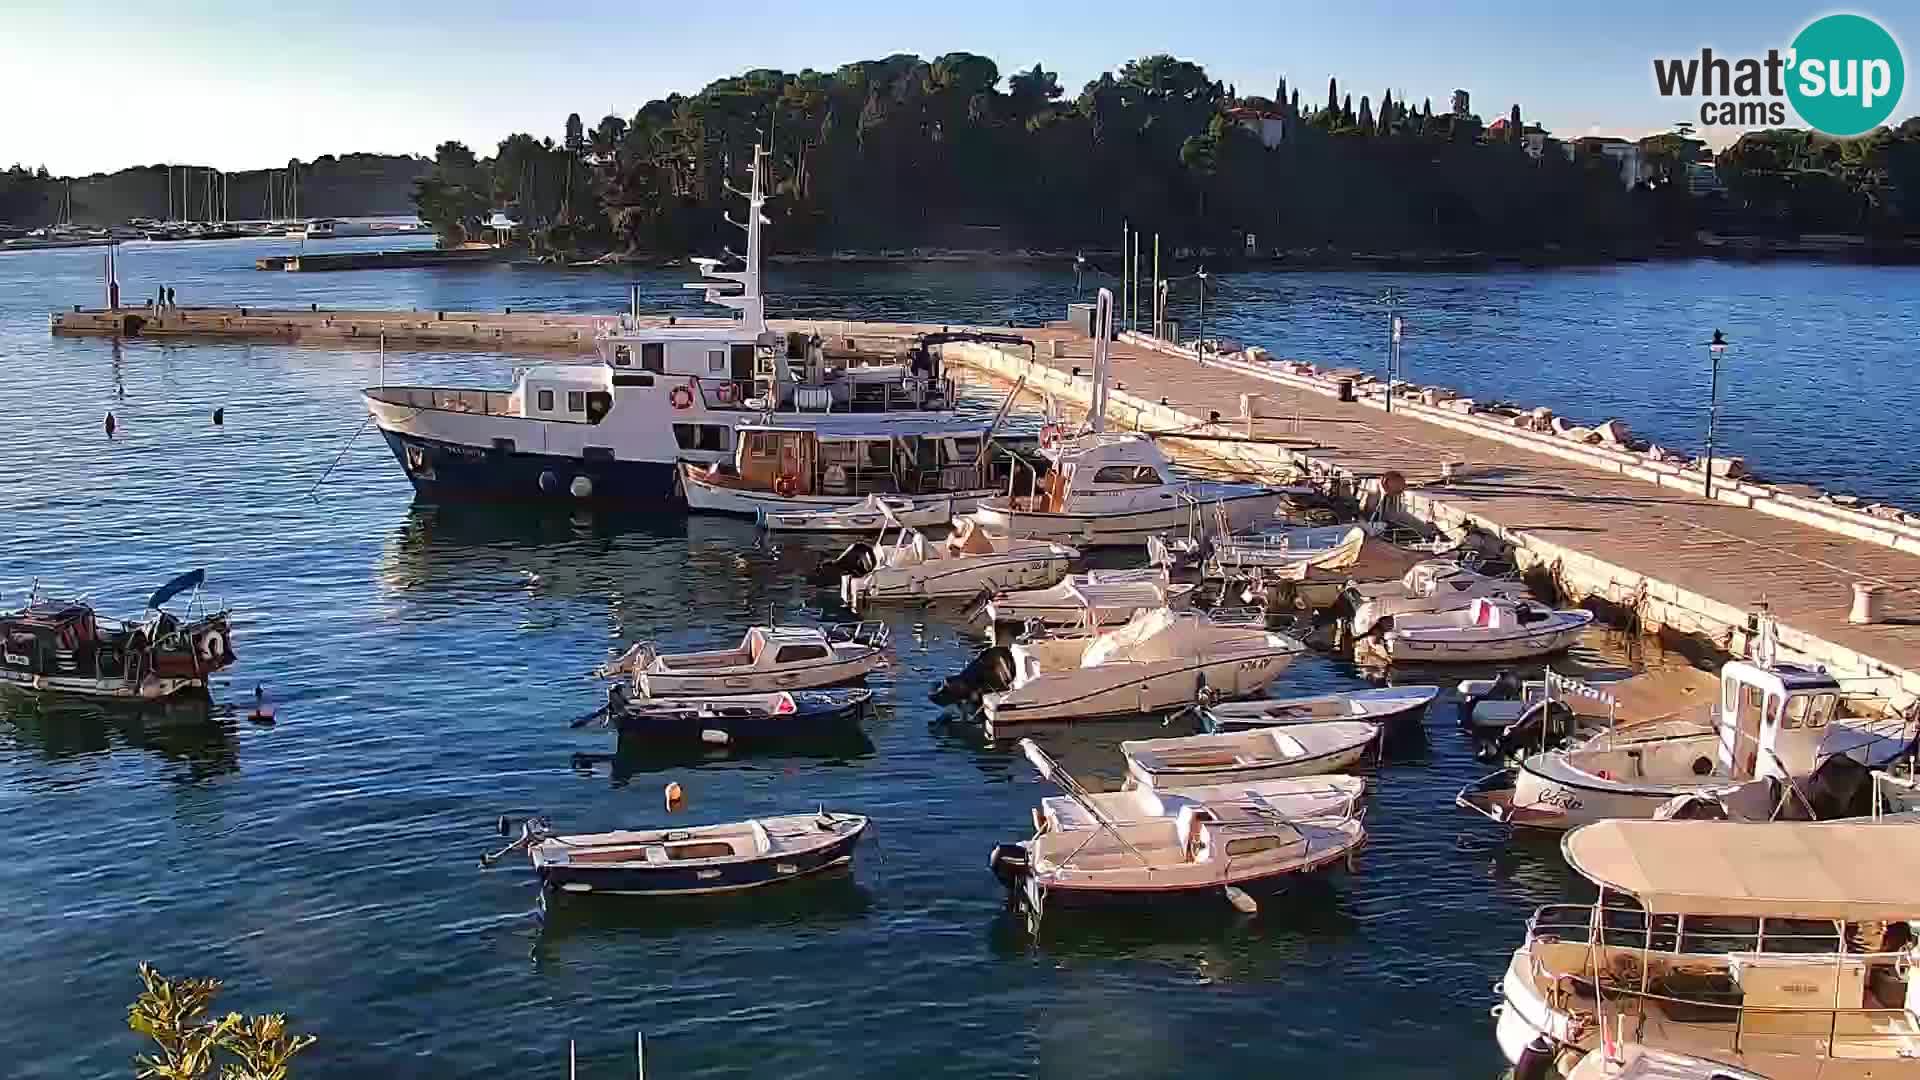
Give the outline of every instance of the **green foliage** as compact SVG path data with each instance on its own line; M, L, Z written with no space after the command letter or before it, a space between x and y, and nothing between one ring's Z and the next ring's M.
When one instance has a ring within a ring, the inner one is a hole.
M219 1063L221 1080L287 1080L292 1059L315 1042L315 1036L288 1034L285 1017L276 1013L248 1018L234 1012L215 1020L207 1017L223 983L210 978L168 979L143 962L138 968L144 989L129 1008L128 1027L152 1040L159 1052L135 1056L136 1076L142 1080L201 1080ZM231 1060L217 1061L222 1054Z

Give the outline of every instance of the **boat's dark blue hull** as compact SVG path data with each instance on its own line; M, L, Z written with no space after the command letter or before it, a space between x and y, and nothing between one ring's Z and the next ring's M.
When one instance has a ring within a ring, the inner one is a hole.
M842 732L858 721L871 697L870 691L839 689L790 692L796 707L792 713L777 713L756 707L722 711L666 708L628 698L623 687L616 685L609 693L609 722L618 729L621 738L663 743L771 743L810 739Z
M732 892L772 885L850 866L856 846L865 830L864 826L832 843L805 852L775 855L718 864L641 866L547 865L538 870L545 887L569 893L601 893L625 895L668 896Z
M684 511L687 505L678 487L677 463L578 458L502 449L482 449L391 431L381 432L422 502L548 502L560 505L585 505Z

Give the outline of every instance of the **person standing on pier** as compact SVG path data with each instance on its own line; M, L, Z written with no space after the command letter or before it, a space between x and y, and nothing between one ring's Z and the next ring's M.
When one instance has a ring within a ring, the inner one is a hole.
M169 310L173 310L177 308L174 289L167 286L164 290L166 298L166 306Z

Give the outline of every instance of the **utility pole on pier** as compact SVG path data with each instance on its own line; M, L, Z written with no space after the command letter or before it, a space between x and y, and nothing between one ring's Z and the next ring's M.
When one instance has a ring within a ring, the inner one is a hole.
M1708 345L1711 361L1709 416L1706 435L1706 446L1703 473L1705 498L1712 499L1714 449L1717 421L1718 399L1718 385L1721 361L1728 346L1722 330L1715 329Z
M1394 385L1400 369L1399 355L1403 332L1403 322L1398 312L1399 296L1393 288L1389 286L1383 298L1389 313L1389 347L1387 356L1385 409L1391 414L1394 395Z

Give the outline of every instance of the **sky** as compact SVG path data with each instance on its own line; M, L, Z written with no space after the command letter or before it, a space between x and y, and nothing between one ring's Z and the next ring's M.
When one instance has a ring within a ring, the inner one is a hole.
M1475 111L1490 121L1518 102L1526 119L1565 139L1590 134L1638 136L1696 118L1696 105L1659 98L1651 75L1653 58L1697 56L1702 45L1736 58L1787 46L1800 27L1821 14L1844 9L1877 18L1901 42L1909 67L1920 61L1920 4L1907 0L1844 8L1765 0L1606 0L1600 3L1346 0L1327 2L978 0L955 3L640 0L502 4L473 0L337 0L312 4L171 0L166 4L0 0L0 166L18 162L72 176L164 161L240 170L353 151L428 154L441 140L458 139L484 152L516 130L559 139L567 113L578 111L590 126L609 111L629 117L644 102L753 68L820 69L896 53L974 52L994 58L1004 75L1041 63L1074 96L1083 84L1135 57L1161 51L1194 61L1244 94L1270 94L1282 75L1306 102L1321 102L1329 75L1358 101L1387 91L1443 109L1453 88L1469 89ZM1920 111L1910 80L1894 122ZM1716 147L1738 132L1703 128Z

